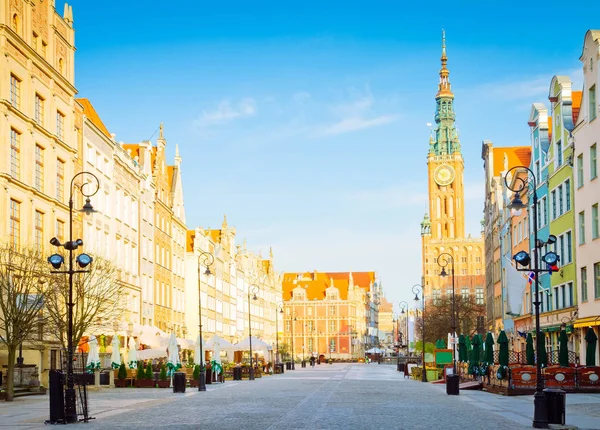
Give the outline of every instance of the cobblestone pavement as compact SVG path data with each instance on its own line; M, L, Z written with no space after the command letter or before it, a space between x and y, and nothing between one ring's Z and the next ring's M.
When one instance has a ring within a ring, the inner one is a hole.
M295 371L256 379L207 385L207 393L188 388L186 394L177 394L165 389L107 389L90 393L90 412L95 419L84 425L86 429L144 429L163 428L186 429L241 429L245 430L346 429L516 429L531 428L532 396L505 397L477 391L462 391L460 396L447 396L444 385L427 384L403 378L401 373L396 372L395 366L371 364L335 364L303 369L297 366ZM42 423L48 416L48 397L22 398L11 404L0 404L0 428L34 429L43 427ZM597 410L600 403L600 395L568 395L567 424L574 424L584 428L600 428Z

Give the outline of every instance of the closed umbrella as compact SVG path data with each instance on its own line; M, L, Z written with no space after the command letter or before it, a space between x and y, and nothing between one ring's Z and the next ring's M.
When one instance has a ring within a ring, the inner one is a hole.
M533 343L533 339L531 333L527 333L526 344L526 361L527 365L534 365L535 363L535 356Z
M137 348L135 339L133 337L129 337L128 344L128 354L127 358L128 362L128 367L131 369L137 369Z
M569 363L568 346L568 340L567 335L565 330L561 330L559 337L559 365L564 367L568 367Z
M468 355L471 351L472 349L471 340L468 335L465 335L465 343L467 354L465 357L465 361L469 361L469 355Z
M181 362L179 356L179 350L176 337L174 333L172 333L169 338L168 347L168 353L167 366L170 376L181 367Z
M92 335L88 342L89 348L89 352L87 357L86 368L89 372L93 372L100 369L100 365L99 346L96 337Z
M196 340L194 354L194 360L196 364L200 365L204 365L204 361L203 357L200 356L202 355L201 348L201 343L204 348L205 344L202 338L198 335Z
M497 342L499 346L499 365L504 366L508 366L509 360L508 339L504 330L501 330L499 335L497 339Z
M214 373L218 376L222 371L221 360L220 356L221 348L220 344L218 341L214 341L216 342L213 342L213 359L211 362L211 368Z
M111 365L113 369L116 369L120 367L121 363L120 344L119 339L117 334L116 333L113 337L111 344L112 349L111 360Z
M589 327L585 337L587 343L586 350L586 366L596 366L596 349L597 337L592 327Z
M486 338L485 343L485 347L484 362L489 365L493 365L494 363L493 348L494 342L493 337L491 332L488 332Z
M538 345L538 349L537 353L539 362L542 367L547 367L548 363L547 354L545 344L545 335L542 333L540 333L540 337L537 344Z
M469 362L469 373L474 374L478 374L479 361L480 355L480 348L481 342L479 336L475 335L472 340L472 347L471 356Z
M461 363L462 362L466 361L466 350L465 337L462 333L459 337L458 342L458 359Z

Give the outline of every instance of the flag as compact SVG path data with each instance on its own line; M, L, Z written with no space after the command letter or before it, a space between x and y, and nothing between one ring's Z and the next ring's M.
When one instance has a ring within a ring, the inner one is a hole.
M530 272L528 278L528 284L531 285L535 279L535 274L534 272Z
M548 264L547 263L547 268L550 274L552 274L554 272L558 272L559 270L559 268L557 264L552 264L554 265Z
M519 336L525 338L527 337L526 333L521 331L517 331Z

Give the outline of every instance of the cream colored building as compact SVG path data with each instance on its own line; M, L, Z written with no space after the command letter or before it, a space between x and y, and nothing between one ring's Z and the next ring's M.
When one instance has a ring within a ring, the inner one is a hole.
M52 252L49 241L54 235L63 241L68 237L68 204L70 180L80 170L81 112L74 99L76 92L74 85L74 34L71 6L65 5L63 17L55 11L51 1L33 0L15 0L0 2L0 46L2 62L0 69L0 152L4 155L0 159L0 236L17 247L34 246L46 255ZM47 369L58 366L58 347L48 344L44 351L30 350L24 345L25 363L37 364L40 369L42 382L47 381ZM80 219L74 218L74 236L81 231ZM5 364L4 352L0 349L0 365ZM81 204L81 199L76 197L75 204Z
M589 327L593 327L596 335L600 337L600 223L599 219L600 187L598 153L598 144L600 144L600 105L598 95L600 87L600 70L598 64L600 60L600 30L589 30L585 35L581 57L584 79L582 100L577 124L573 132L574 140L574 161L573 166L575 186L574 191L576 246L577 284L580 288L578 296L579 300L578 314L574 326L579 334L579 354L582 364L585 364L587 342L585 337ZM596 346L596 363L598 363L598 346Z
M249 251L245 243L241 246L235 244L236 229L228 225L225 217L220 229L203 229L199 227L187 232L185 296L185 322L189 338L195 339L199 331L199 280L201 305L203 338L206 340L216 333L233 344L249 335L249 324L252 323L252 335L271 345L276 343L276 329L282 330L281 324L277 324L277 303L281 301L281 281L279 275L273 270L273 257L272 252L267 260L260 255ZM206 264L211 262L199 252L209 253L215 258L210 267L211 275L206 275ZM252 285L258 287L254 301Z

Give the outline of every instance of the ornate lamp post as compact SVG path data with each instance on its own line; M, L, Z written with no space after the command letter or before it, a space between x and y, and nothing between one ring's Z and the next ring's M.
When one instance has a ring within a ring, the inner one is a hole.
M538 239L538 210L537 183L535 175L527 166L515 166L506 173L504 180L506 187L515 193L513 199L507 208L514 210L514 215L519 216L522 210L527 208L520 198L521 192L525 192L531 184L532 190L533 232L534 236L533 247L533 268L529 267L531 262L531 257L527 252L521 251L513 256L517 266L517 270L528 272L534 276L533 282L535 286L535 299L533 303L535 308L536 355L538 356L542 348L542 334L540 330L540 316L539 275L547 271L551 274L558 269L559 256L553 252L549 252L542 258L549 268L541 270L540 265L539 250L548 244L555 244L556 236L550 235L546 242ZM536 358L536 390L534 394L534 405L533 428L548 428L548 414L545 395L543 391L544 385L541 369L541 362ZM516 176L514 185L509 184L510 173L517 169L527 172L528 177L526 179Z
M437 263L442 268L440 276L444 277L449 276L445 269L448 264L451 264L452 288L452 331L451 333L453 345L453 350L452 354L453 360L453 375L457 374L456 373L456 345L455 341L456 333L456 324L455 301L455 264L454 259L452 255L448 253L443 253L438 256Z
M276 364L279 364L279 352L278 333L278 325L279 315L277 314L283 314L283 302L279 301L276 305L276 313L275 317L276 321Z
M253 361L252 340L251 314L251 300L257 300L257 294L259 291L259 287L253 284L248 286L248 308L249 330L249 337L250 361L249 380L254 380L254 366Z
M100 185L98 178L92 173L84 171L73 176L70 185L69 210L69 241L61 244L58 238L54 237L50 242L53 246L62 247L68 251L69 255L69 259L68 270L59 271L65 259L59 254L54 254L48 257L48 261L55 270L50 272L55 273L68 274L69 290L69 300L67 304L68 311L67 320L68 327L67 350L67 387L65 391L65 422L70 423L77 422L76 399L74 386L73 363L74 348L73 343L73 274L78 273L90 272L87 270L74 270L74 264L73 251L84 244L81 239L73 240L73 194L75 187L86 199L85 204L79 212L89 215L96 212L91 203L90 198L98 192ZM76 261L79 267L83 269L93 262L92 257L84 253L76 257ZM75 184L75 179L83 175L87 175L93 180L91 183L86 181L82 185ZM89 192L83 188L91 184L93 190Z
M199 253L198 258L198 278L199 310L199 325L200 347L200 371L198 387L198 391L206 391L205 378L205 370L204 357L203 344L202 321L202 312L201 289L201 266L204 265L207 269L203 272L207 277L211 275L210 267L214 262L214 255L209 252L198 250Z
M425 344L426 346L425 337L425 321L424 317L425 305L425 296L423 286L419 284L417 284L412 287L412 291L415 295L414 299L417 312L418 310L419 293L421 294L422 306L422 365L423 369L422 374L422 382L427 382L427 379L425 363Z
M406 324L406 329L404 338L406 345L406 355L408 361L409 351L409 336L408 327L409 317L408 310L409 306L407 302L402 300L399 304L401 311L401 315L404 315Z

